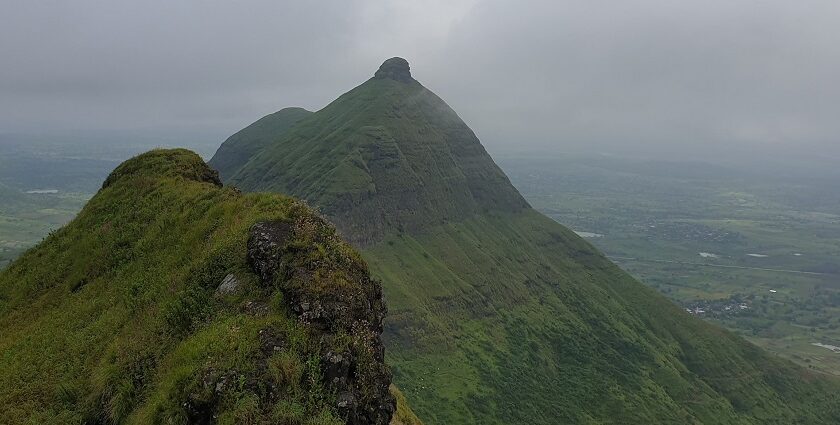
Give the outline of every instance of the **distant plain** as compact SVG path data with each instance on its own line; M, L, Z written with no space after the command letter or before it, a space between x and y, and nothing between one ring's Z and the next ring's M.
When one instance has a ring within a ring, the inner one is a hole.
M827 346L840 346L840 191L836 184L836 172L829 166L797 167L793 161L785 166L744 167L740 164L655 160L602 155L569 154L549 156L502 156L498 158L511 180L535 208L578 232L608 255L618 265L696 315L730 328L758 345L812 369L840 376L840 354Z

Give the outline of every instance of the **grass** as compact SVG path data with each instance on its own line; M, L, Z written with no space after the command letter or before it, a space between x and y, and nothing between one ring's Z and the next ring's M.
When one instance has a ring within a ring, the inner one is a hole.
M212 164L219 172L222 177L226 178L236 173L254 154L268 146L274 139L274 135L285 131L297 122L312 113L302 108L287 108L275 113L265 116L247 128L233 135L225 141L219 151L222 153L216 163ZM233 146L236 149L228 149Z
M405 397L397 387L392 385L390 389L397 401L397 410L392 421L391 425L423 425L423 423L414 413L409 407Z
M216 417L218 423L255 424L275 422L312 425L343 424L335 408L337 395L322 384L320 354L324 350L354 349L338 337L316 333L289 312L278 287L263 286L245 262L248 231L255 222L279 220L300 223L323 237L317 244L296 230L294 243L302 248L286 260L329 280L318 283L326 292L330 281L354 286L354 273L367 273L360 257L302 204L285 196L264 194L242 195L232 189L218 187L212 172L197 155L185 150L156 150L128 161L112 172L105 185L69 224L51 234L0 273L0 415L6 423L191 423ZM214 291L227 274L234 274L241 284L236 293L220 297ZM359 381L364 385L366 362L359 356ZM268 306L260 312L248 312L248 302ZM351 265L344 269L326 269L339 264Z

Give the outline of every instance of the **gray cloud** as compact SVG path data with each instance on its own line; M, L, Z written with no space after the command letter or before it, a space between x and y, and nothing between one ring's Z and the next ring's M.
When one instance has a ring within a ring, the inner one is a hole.
M265 113L293 104L316 110L344 91L368 78L384 58L399 55L410 60L416 78L448 100L491 149L590 146L597 149L619 148L672 150L785 147L809 150L836 148L840 125L840 86L835 81L840 72L840 2L824 0L713 0L673 1L663 0L449 1L413 2L372 0L293 2L263 1L31 1L4 4L0 18L0 132L136 129L200 134L221 139Z

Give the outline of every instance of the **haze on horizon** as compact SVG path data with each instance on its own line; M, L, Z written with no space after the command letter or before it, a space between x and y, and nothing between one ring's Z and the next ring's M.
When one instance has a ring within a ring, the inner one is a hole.
M215 143L264 115L290 105L319 110L335 97L369 78L384 59L397 55L410 60L414 77L446 100L473 128L491 152L544 150L637 151L689 155L761 149L817 156L840 155L840 85L835 81L840 73L840 3L828 0L788 1L707 0L701 1L630 0L619 2L580 0L509 2L493 0L436 0L428 2L374 1L279 2L275 1L40 1L15 2L4 0L0 19L0 133L59 134L77 132L164 134Z

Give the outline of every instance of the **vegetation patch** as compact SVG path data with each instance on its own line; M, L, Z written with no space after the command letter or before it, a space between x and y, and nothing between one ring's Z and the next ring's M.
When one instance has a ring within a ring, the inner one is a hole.
M395 408L379 335L385 310L378 281L372 280L360 256L336 236L333 227L295 200L278 195L243 195L231 188L221 188L215 173L196 155L186 150L156 150L129 160L114 171L100 190L71 223L51 235L0 272L0 412L6 423L168 423L293 424L388 423ZM279 256L265 264L275 271L268 281L253 270L247 243L260 223L289 223L290 230L283 245L275 247ZM300 310L303 298L329 312L329 324L320 327ZM368 308L361 312L341 295L352 295ZM235 284L236 291L218 292L221 283Z

